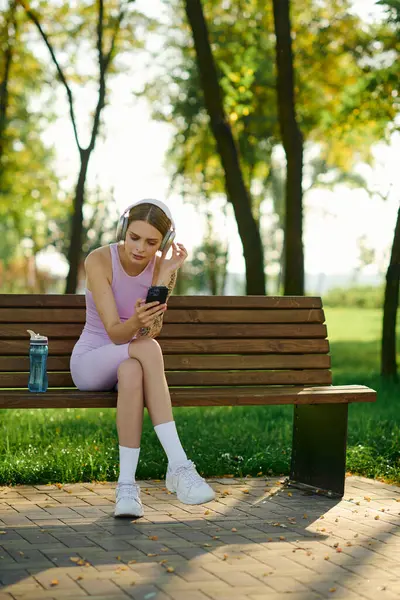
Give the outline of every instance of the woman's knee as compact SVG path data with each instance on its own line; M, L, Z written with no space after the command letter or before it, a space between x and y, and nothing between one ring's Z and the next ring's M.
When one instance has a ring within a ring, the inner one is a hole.
M162 358L162 351L160 346L158 342L152 338L144 337L137 340L130 342L129 347L129 355L133 358L137 357L140 361L140 358L152 357L153 358L158 357Z
M142 367L140 363L137 359L133 358L129 358L121 363L118 367L118 388L120 389L121 385L128 385L132 387L141 387L143 384L143 372Z

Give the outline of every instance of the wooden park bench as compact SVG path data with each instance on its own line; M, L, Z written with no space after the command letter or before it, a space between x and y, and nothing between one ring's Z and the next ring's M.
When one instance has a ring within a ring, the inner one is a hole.
M374 402L377 392L362 385L332 386L331 362L322 302L320 297L206 296L171 296L162 331L158 339L164 353L166 374L173 406L294 405L292 456L289 483L342 497L344 491L348 403L353 402ZM116 407L116 391L82 392L74 387L69 370L70 353L82 330L85 319L85 299L83 295L0 295L0 408L21 408ZM47 336L49 340L48 372L49 388L46 393L30 393L27 388L29 365L29 341L28 328Z

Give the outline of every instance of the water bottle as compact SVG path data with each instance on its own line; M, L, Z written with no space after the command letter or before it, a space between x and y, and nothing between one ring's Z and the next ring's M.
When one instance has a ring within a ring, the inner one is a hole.
M34 392L46 392L48 387L47 368L48 344L48 338L35 333L31 330L27 330L30 335L30 349L29 353L30 359L30 372L28 386L29 391Z

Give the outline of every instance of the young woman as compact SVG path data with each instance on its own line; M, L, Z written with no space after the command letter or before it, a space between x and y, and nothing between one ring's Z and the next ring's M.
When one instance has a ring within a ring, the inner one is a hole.
M179 501L189 504L200 504L215 499L215 492L198 473L193 462L189 460L180 442L173 416L170 396L165 376L162 351L155 337L160 333L167 304L144 303L149 285L167 285L168 299L174 287L177 271L187 257L187 251L181 243L174 244L175 226L169 208L159 200L143 200L127 208L120 219L117 231L117 242L96 249L89 254L85 261L86 279L86 323L71 355L71 375L76 386L82 390L118 390L117 411L117 427L119 442L120 471L116 492L115 516L143 516L144 512L140 497L140 488L135 479L140 449L144 406L146 406L158 437L168 457L166 484L169 491L176 492ZM165 255L172 246L172 256L168 260ZM162 251L161 256L156 255L158 249Z

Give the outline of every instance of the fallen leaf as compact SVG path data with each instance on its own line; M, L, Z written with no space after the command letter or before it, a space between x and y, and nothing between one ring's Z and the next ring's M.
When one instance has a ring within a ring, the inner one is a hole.
M248 489L244 489L243 491L242 489L243 493L248 494L249 492L249 490Z
M57 579L53 579L50 584L52 585L50 586L55 586L59 585L59 580Z
M158 540L158 536L154 535L155 536L149 536L148 540L149 539L153 541L157 541Z
M154 553L153 553L148 553L147 556L150 557L154 557L158 555Z
M337 588L333 587L329 589L329 592L333 593L337 590L335 589Z
M172 567L167 567L167 572L172 573L176 570Z
M375 520L379 520L380 518L379 514L378 516L377 514L374 518Z
M233 532L237 532L237 529L236 528L232 528L231 531Z
M367 496L364 496L364 500L367 500L365 501L370 502L371 500L371 498Z
M287 497L292 497L292 493L290 492L289 491L287 495L289 496Z
M228 554L224 554L223 557L223 561L226 561L228 557Z
M324 560L329 560L329 555L325 555L324 558Z
M210 514L210 510L206 510L204 514L205 515L209 515Z
M133 559L135 560L132 560L128 561L128 564L133 564L137 563L137 560Z
M279 540L283 541L287 539L286 538L285 536L281 536L280 535Z
M341 553L342 552L342 548L338 547L337 549L336 547L336 552Z
M79 575L80 576L76 577L77 582L78 581L83 579L83 576Z
M164 560L159 561L159 564L164 564L168 562L167 559L162 559Z
M78 557L70 557L70 561L76 563L81 559Z

